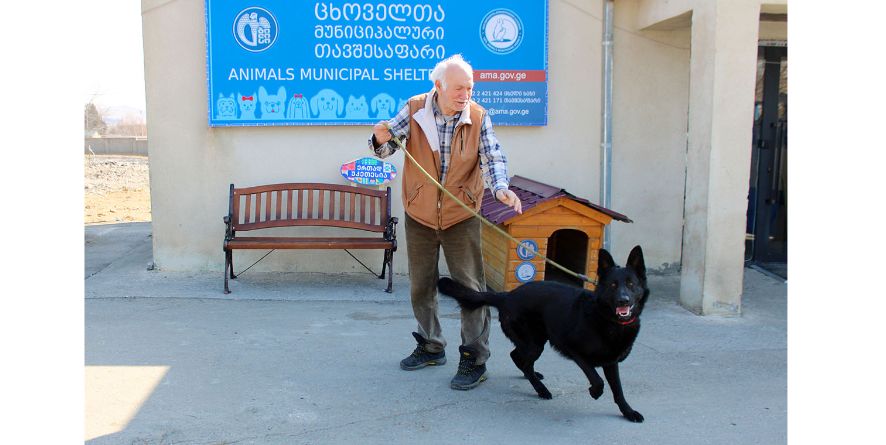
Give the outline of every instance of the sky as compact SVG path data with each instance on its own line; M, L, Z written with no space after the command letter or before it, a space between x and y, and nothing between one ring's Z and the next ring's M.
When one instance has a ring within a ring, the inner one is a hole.
M83 65L87 71L81 95L84 104L92 100L101 108L116 106L132 107L144 111L145 107L144 72L141 19L141 0L90 0L90 26L84 27L85 37L83 41L91 50L84 51L84 58L89 61Z

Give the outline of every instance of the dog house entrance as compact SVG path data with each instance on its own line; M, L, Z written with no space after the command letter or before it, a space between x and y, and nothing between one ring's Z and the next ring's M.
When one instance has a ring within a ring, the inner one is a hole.
M583 232L572 229L562 229L554 232L548 240L547 251L547 257L568 269L582 274L586 274L587 260L588 236ZM558 282L577 287L583 287L583 281L564 272L549 263L545 263L545 280Z

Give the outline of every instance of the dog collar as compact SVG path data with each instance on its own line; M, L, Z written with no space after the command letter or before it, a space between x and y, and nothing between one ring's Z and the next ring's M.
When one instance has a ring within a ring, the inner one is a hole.
M637 317L634 317L629 320L624 322L620 321L617 321L619 324L624 326L629 325L637 321Z

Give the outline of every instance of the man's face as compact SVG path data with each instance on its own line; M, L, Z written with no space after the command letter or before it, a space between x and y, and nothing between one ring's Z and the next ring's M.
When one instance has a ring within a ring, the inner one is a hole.
M471 98L473 89L473 80L464 69L456 65L452 65L447 70L444 75L446 82L446 89L443 88L442 82L436 80L435 84L438 94L438 106L445 115L452 115L464 109Z

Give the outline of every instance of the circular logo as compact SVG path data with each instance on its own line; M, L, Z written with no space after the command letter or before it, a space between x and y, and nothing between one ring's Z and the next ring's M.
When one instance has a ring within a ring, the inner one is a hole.
M537 243L533 240L522 240L518 246L516 250L517 254L520 259L527 260L531 259L536 255L532 252L538 252L538 247Z
M278 26L275 17L268 11L259 7L249 7L238 13L234 21L233 28L234 38L240 46L248 51L255 52L260 52L266 50L272 46L276 40L278 33Z
M495 9L488 13L481 22L480 31L481 40L485 47L492 52L498 54L506 54L514 51L519 47L523 39L523 25L521 20L513 11L506 9Z
M533 280L535 276L536 272L535 266L531 263L527 262L523 262L517 266L515 271L515 275L518 281L525 283Z

